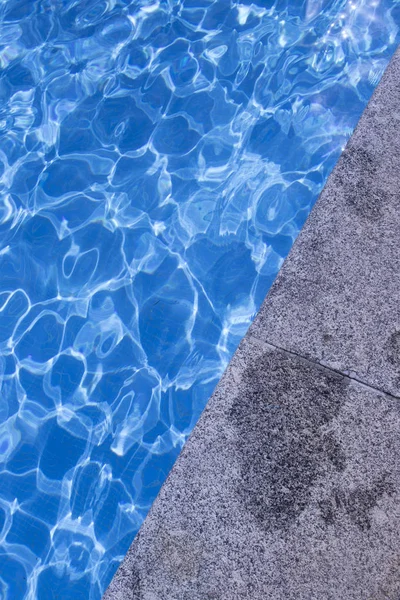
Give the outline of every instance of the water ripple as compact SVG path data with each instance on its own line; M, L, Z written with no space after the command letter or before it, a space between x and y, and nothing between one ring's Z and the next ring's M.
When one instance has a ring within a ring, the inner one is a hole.
M355 125L399 40L400 6L398 0L241 0L32 0L0 0L0 383L0 597L5 600L100 599L234 350L263 299Z

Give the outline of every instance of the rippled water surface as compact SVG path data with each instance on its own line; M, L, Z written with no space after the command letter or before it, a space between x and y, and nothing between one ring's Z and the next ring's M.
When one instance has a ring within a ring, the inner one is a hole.
M269 288L395 48L400 20L399 0L241 0L132 0L0 0L0 382L0 597L4 600L99 600L233 352Z

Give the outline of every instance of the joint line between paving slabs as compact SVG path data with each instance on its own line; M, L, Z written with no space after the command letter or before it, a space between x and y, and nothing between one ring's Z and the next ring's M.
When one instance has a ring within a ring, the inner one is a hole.
M260 339L252 334L248 334L247 339L251 339L263 345L272 347L287 354L298 358L321 369L325 369L331 372L351 380L369 389L387 396L396 400L400 400L400 397L380 388L376 387L353 375L322 363L312 358L303 355L295 351L287 349L269 341Z

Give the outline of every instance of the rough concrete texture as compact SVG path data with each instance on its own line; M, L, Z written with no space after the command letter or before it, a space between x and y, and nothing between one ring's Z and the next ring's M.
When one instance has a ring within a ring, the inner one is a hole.
M400 275L400 56L398 51L393 59L299 237L278 276L250 330L251 334L278 346L309 357L340 371L344 371L365 382L400 396L400 307L399 303Z
M281 351L249 337L242 343L203 415L106 595L105 600L304 600L371 600L398 599L400 591L400 404L397 400L301 358Z
M400 216L396 203L400 187L400 56L397 52L345 152L245 340L241 344L103 599L108 600L400 600L400 400L380 390L400 395L400 317L398 308Z

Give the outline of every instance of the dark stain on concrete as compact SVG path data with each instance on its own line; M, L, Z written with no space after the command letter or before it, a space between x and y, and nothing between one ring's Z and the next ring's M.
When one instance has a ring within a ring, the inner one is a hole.
M328 499L320 502L319 506L322 518L327 525L333 525L340 517L345 512L355 524L362 531L370 530L372 519L371 510L376 506L380 498L385 494L390 496L396 491L387 474L383 474L380 478L375 480L371 486L367 487L359 487L350 491L340 489L336 489L332 496Z
M270 352L253 362L244 375L243 395L237 397L230 411L230 416L237 432L237 447L241 470L241 483L238 493L247 508L266 531L287 530L307 506L314 482L328 470L342 471L346 465L346 458L343 450L333 434L327 432L327 427L338 414L346 396L347 379L299 359L276 352Z
M142 600L143 596L142 593L142 589L141 578L140 573L138 569L134 567L131 572L131 584L132 596L132 600Z
M391 365L400 367L400 331L396 331L390 335L390 336L387 340L385 345L387 360Z
M342 186L346 194L346 200L349 207L354 213L358 217L368 221L375 221L381 218L383 209L388 199L388 194L381 188L376 186L378 167L377 159L372 153L365 148L359 146L355 146L350 144L343 153L341 159L341 168L338 169L337 175Z

